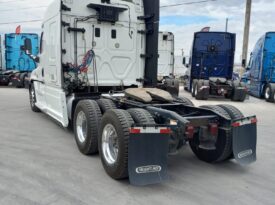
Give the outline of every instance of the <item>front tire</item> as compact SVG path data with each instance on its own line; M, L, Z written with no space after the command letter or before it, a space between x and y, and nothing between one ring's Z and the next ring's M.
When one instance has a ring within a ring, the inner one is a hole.
M30 104L32 111L37 113L40 112L41 112L39 108L35 105L36 101L36 97L34 85L32 83L29 90L29 96Z
M128 142L130 133L129 129L134 122L131 116L127 111L118 109L107 110L103 117L100 129L99 146L99 151L104 169L109 176L115 179L122 179L128 177Z
M75 138L78 148L80 152L86 155L92 154L96 154L98 151L98 134L102 116L100 109L96 101L90 100L81 100L77 105L74 114L74 130Z

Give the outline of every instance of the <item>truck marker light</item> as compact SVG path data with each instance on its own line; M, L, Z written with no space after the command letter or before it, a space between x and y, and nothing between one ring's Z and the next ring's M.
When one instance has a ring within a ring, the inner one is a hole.
M209 124L209 129L212 136L217 136L218 134L218 125L213 123L211 124Z
M160 129L160 134L171 134L171 132L172 132L170 128L165 128L167 129Z
M239 121L232 123L232 127L239 127L245 125L252 124L256 124L257 122L257 118L251 118L253 119L248 119L241 121Z
M136 128L130 128L130 133L133 134L137 134L141 133L141 130Z
M254 124L256 124L258 122L257 118L253 118L252 120L251 118L251 123Z
M241 123L240 122L236 122L232 124L232 127L240 127L241 125Z
M190 125L188 125L186 129L186 132L185 133L188 139L193 139L194 133L194 126Z

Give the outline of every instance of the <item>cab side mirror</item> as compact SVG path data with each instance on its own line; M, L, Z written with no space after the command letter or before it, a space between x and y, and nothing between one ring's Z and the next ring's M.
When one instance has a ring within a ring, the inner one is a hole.
M34 59L35 62L38 63L40 62L40 59L37 55Z
M25 51L27 54L31 54L32 52L32 44L31 39L27 38L24 40L24 44L25 45L21 46L21 50Z

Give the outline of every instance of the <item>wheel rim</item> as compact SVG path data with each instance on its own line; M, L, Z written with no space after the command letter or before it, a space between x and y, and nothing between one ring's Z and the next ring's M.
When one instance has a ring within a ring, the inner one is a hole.
M270 98L270 89L271 88L267 87L265 93L265 98L268 99Z
M76 124L77 134L78 139L81 143L85 142L85 141L87 137L87 120L84 112L82 111L80 111L77 116Z
M197 85L194 89L194 93L196 97L198 93L198 90Z
M31 88L30 97L30 102L32 107L36 106L35 105L35 93L33 88Z
M102 135L102 148L103 154L105 159L108 164L112 165L117 161L118 155L118 136L116 130L113 125L109 124L108 124L104 127Z

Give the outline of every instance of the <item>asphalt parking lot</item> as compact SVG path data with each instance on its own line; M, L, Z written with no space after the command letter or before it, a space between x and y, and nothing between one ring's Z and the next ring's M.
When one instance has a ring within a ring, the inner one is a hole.
M215 165L205 163L198 160L187 146L182 151L179 155L169 157L169 180L162 184L144 187L136 187L129 185L128 180L120 181L115 181L106 175L98 156L85 156L80 154L75 144L73 133L61 127L43 113L37 114L32 112L29 107L28 96L28 91L24 90L8 88L0 88L0 205L37 204L110 204L114 205L149 204L233 204L275 204L275 105L252 97L244 103L238 103L226 102L235 105L247 115L256 114L259 120L258 131L258 159L256 163L246 167L240 166L233 161ZM194 101L196 105L207 104L219 104L224 102L223 100ZM182 95L190 96L189 94L182 92Z

